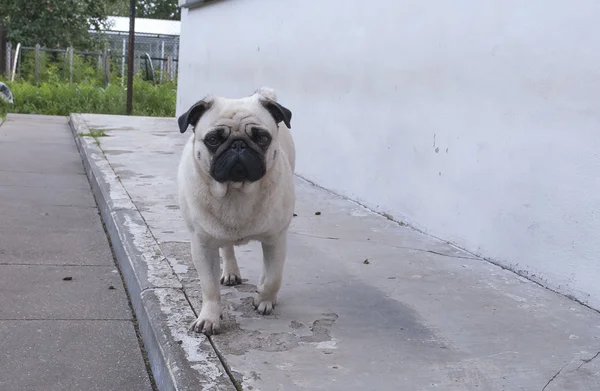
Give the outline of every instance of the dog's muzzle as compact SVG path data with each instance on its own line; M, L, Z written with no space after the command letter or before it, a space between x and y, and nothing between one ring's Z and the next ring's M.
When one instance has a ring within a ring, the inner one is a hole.
M234 140L230 146L219 155L214 158L211 170L211 174L216 181L221 182L228 182L226 181L239 182L248 181L253 182L259 180L265 175L266 171L264 160L262 155L248 146L244 140Z

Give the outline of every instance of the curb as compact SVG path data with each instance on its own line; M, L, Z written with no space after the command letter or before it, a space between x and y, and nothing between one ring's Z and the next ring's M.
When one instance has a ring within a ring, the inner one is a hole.
M163 391L205 390L236 390L208 339L203 334L190 334L186 328L196 317L180 282L136 207L107 160L97 140L89 136L90 131L81 114L70 114L69 123L104 224L125 282L138 323L141 336L158 390Z

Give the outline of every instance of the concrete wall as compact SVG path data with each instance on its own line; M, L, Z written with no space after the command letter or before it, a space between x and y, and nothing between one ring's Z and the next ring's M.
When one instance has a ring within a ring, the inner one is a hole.
M503 0L450 2L442 0L420 1L390 0L357 1L337 0L227 0L182 13L178 114L207 93L235 96L247 95L262 84L278 89L280 101L293 111L292 129L298 148L297 172L321 185L468 250L484 256L600 309L600 2L596 0Z

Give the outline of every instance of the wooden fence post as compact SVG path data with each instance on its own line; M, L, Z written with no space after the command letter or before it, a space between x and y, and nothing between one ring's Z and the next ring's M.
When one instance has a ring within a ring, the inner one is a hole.
M14 81L16 73L17 68L17 64L21 65L19 59L21 55L21 43L17 43L17 45L15 51L11 74L10 78L11 82Z
M35 81L39 86L40 80L40 44L36 44L35 49Z
M164 59L165 53L165 41L163 40L161 44L161 51L160 70L160 83L164 82L163 81L163 75L165 72L165 63Z
M174 65L172 56L167 56L167 68L165 72L167 76L169 81L171 81L173 78L173 65Z
M8 41L7 45L6 54L6 77L7 81L10 78L12 58L12 43Z
M73 47L69 47L68 49L69 53L69 83L72 84L73 80Z
M66 77L67 60L68 52L68 48L64 50L63 59L62 76L62 80L64 81Z
M121 70L121 84L123 87L126 76L125 70L126 56L126 41L127 40L123 39L122 51Z
M110 53L107 47L105 47L104 50L104 84L105 88L109 85L110 79Z

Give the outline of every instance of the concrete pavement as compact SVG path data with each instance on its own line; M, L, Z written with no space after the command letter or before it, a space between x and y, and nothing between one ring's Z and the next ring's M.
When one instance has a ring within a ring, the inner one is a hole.
M0 389L8 391L153 390L146 368L125 289L113 258L83 166L65 117L10 115L0 128Z
M222 287L224 318L223 333L209 338L185 330L200 308L199 283L189 254L189 236L177 207L175 178L180 152L189 134L180 135L174 119L136 118L95 115L74 115L71 122L76 133L88 133L90 129L104 129L107 138L76 137L89 169L92 184L128 283L141 324L147 322L142 331L159 388L170 389L196 384L196 389L293 390L446 390L529 391L600 390L600 317L599 313L452 246L373 213L298 178L296 214L289 237L289 252L279 304L273 316L258 316L250 303L261 268L260 247L256 244L240 247L238 257L244 284L234 287Z

